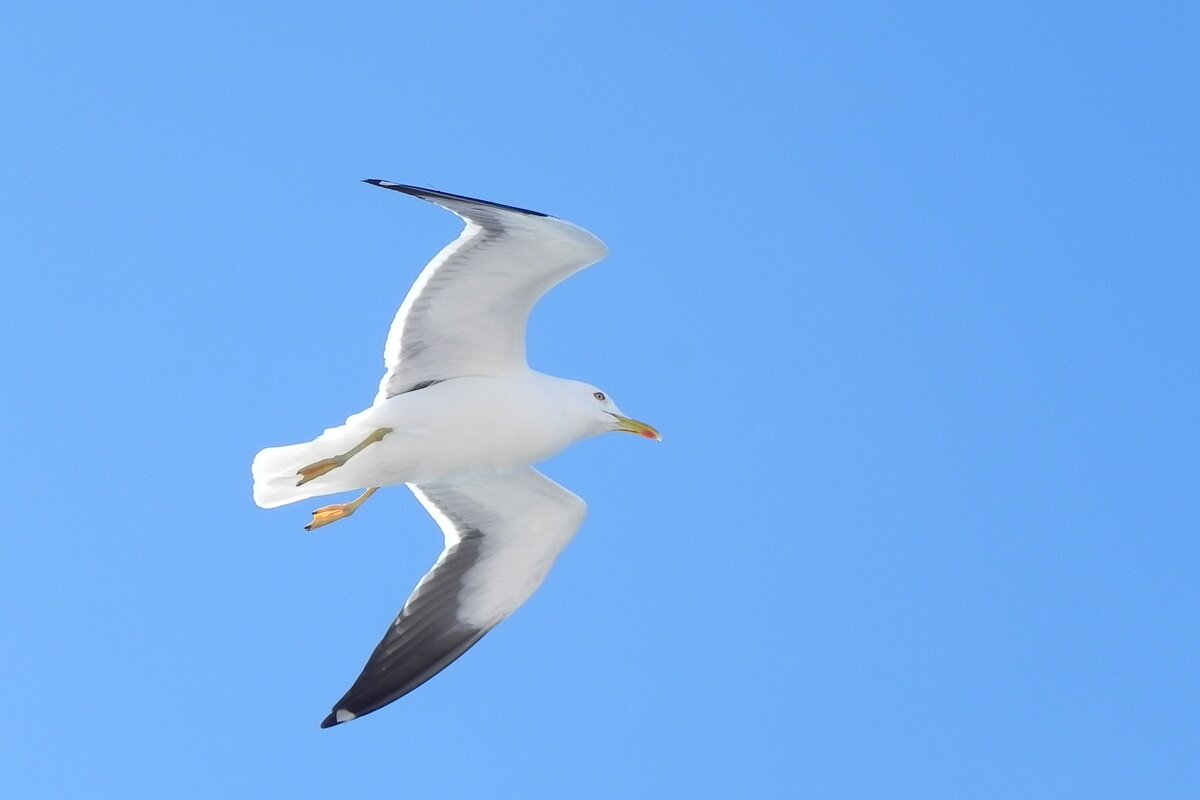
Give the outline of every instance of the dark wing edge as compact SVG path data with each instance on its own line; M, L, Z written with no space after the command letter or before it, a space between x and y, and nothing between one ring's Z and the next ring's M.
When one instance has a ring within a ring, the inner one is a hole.
M384 372L373 402L377 404L428 381L445 380L466 375L492 375L497 369L510 370L526 367L525 326L532 307L549 289L574 273L603 259L608 251L604 243L588 231L562 219L529 209L377 179L364 182L416 197L448 210L465 222L463 230L425 265L406 295L389 328L384 348Z
M459 542L444 551L430 572L420 581L402 610L373 652L356 681L321 724L324 729L377 710L407 694L429 680L471 648L500 620L484 627L475 627L459 623L455 614L465 575L479 561L483 536L478 530L467 530Z
M549 217L550 215L532 210L432 189L397 183L380 179L364 179L363 182L383 188L400 192L435 203L440 199L463 202L541 217Z
M538 589L559 554L576 533L586 514L586 504L577 496L529 467L489 477L409 487L442 529L447 544L433 567L419 582L358 677L320 726L325 729L377 710L421 686L458 658L527 600Z

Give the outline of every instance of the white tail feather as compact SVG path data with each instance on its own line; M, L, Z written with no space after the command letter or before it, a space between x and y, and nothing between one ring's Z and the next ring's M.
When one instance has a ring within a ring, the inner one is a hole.
M314 497L362 488L353 480L354 474L338 469L302 486L297 486L299 470L308 465L347 451L364 437L363 428L350 424L327 430L315 440L298 444L266 448L257 453L252 463L253 489L253 501L262 508L273 508Z

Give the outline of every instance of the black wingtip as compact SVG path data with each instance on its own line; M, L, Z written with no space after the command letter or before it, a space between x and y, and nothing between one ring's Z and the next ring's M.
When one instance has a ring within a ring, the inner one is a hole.
M434 194L440 194L434 190L430 190L380 179L363 179L363 182L371 185L415 195L419 196L422 193L428 192Z
M332 712L323 720L320 726L321 729L329 728L339 724L336 718L336 712Z
M451 193L378 179L363 179L364 183L400 192L436 203L439 199L470 203L540 217L546 217L551 216L542 212Z

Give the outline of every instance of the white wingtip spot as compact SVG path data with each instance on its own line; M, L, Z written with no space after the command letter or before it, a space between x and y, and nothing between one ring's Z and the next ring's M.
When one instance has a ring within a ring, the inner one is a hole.
M355 714L345 709L337 709L335 716L335 721L340 724L357 718Z

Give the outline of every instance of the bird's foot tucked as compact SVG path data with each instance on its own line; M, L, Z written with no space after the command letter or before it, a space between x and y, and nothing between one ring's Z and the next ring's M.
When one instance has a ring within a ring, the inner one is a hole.
M323 459L300 469L297 474L300 478L296 485L300 486L333 470L343 465L346 461L346 456L342 455L338 455L330 458Z
M344 465L349 459L370 445L381 441L392 432L392 428L382 427L373 431L360 442L345 453L321 460L300 469L296 474L300 477L296 485L300 486L333 470Z
M368 489L356 499L348 503L335 504L318 509L313 512L313 520L305 526L305 530L312 531L350 516L373 494L377 491L378 487Z

